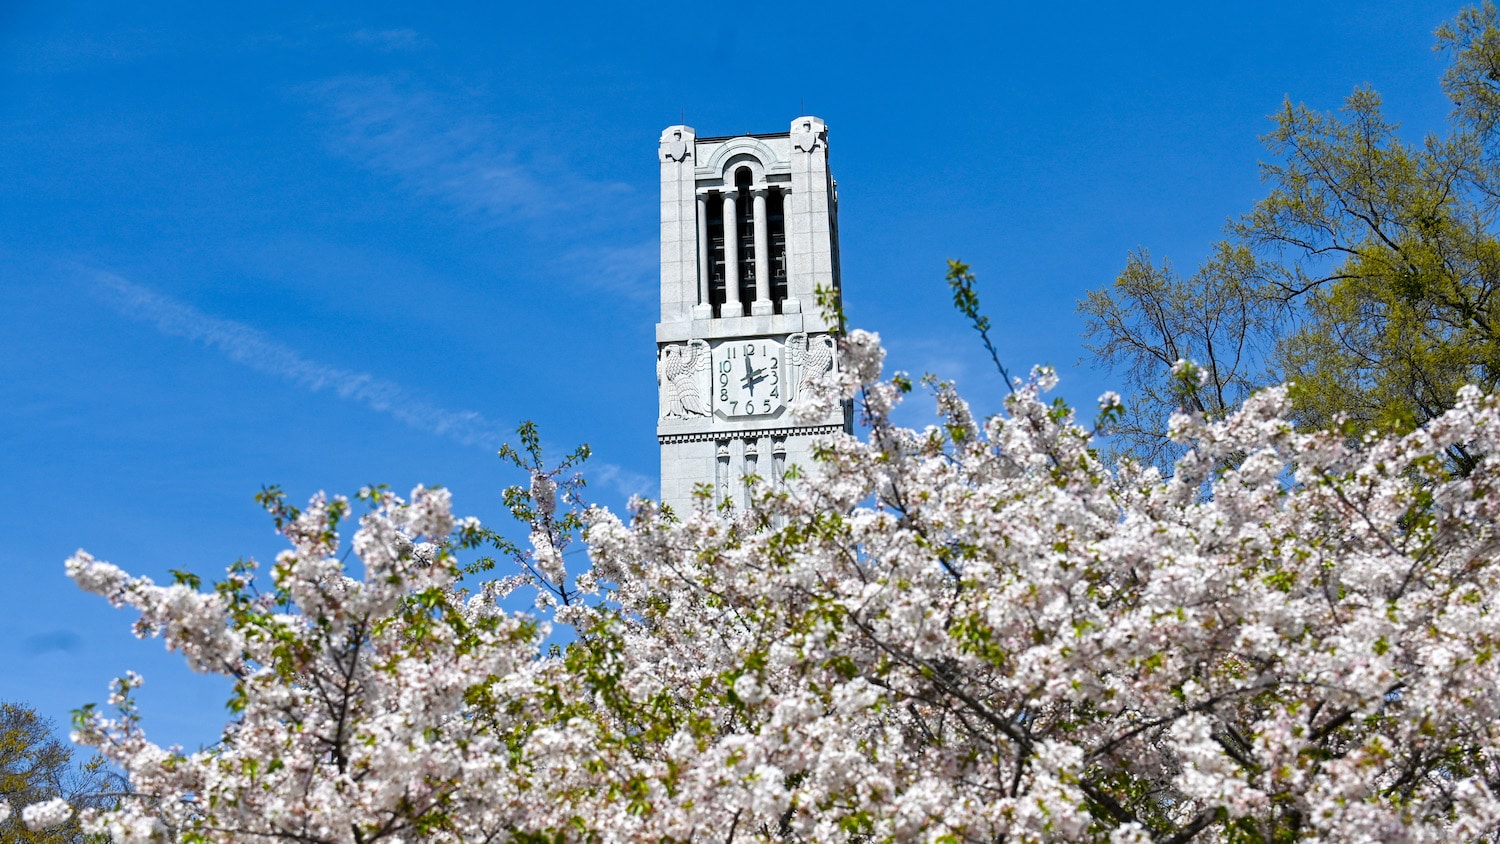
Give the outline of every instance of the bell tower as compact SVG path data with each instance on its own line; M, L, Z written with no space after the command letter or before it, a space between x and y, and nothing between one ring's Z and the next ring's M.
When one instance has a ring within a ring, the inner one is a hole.
M695 489L708 486L714 506L745 507L748 475L780 488L789 465L808 465L816 437L851 428L847 409L808 424L793 424L788 409L805 382L838 366L834 337L817 304L816 290L840 290L836 186L828 170L827 124L814 116L795 119L786 133L700 138L686 125L669 126L660 138L661 192L661 316L656 328L662 501L681 514L692 509Z

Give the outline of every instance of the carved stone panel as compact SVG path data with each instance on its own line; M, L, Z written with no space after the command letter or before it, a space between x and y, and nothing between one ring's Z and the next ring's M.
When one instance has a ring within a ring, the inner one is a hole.
M671 161L682 163L692 156L692 152L694 136L690 130L682 126L673 126L665 130L660 140L660 154L663 161Z
M795 396L800 396L805 385L831 371L834 367L836 344L834 338L828 334L816 334L796 333L788 337L787 345L791 358Z
M669 344L660 349L657 369L662 420L709 416L710 412L708 398L708 367L710 352L708 344L701 340L692 340L684 344Z
M802 117L793 122L791 129L791 139L794 149L807 153L811 153L820 146L826 147L827 125L816 117Z

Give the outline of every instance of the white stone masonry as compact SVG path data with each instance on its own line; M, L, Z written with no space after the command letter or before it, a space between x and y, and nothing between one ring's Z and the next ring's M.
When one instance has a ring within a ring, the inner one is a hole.
M712 504L743 508L748 500L747 476L773 486L784 483L788 466L809 466L816 439L849 427L847 411L804 425L792 425L788 409L805 379L838 365L828 325L816 305L816 289L838 290L836 192L828 170L827 124L809 116L793 120L787 133L700 138L691 126L668 126L658 143L661 168L661 321L657 324L659 402L658 435L662 451L662 501L679 511L695 506L694 489L711 489ZM781 199L784 256L777 251L770 216L773 197ZM739 236L742 219L754 236L742 257ZM785 266L786 294L775 291L776 267ZM716 215L721 222L722 245L714 244L710 222ZM747 270L745 302L740 291L742 259ZM749 194L739 192L749 176Z

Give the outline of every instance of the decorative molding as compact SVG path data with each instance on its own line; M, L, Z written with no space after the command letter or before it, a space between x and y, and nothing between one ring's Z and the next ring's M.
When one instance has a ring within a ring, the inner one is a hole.
M817 426L756 429L752 431L729 433L721 431L709 431L690 433L657 435L660 444L671 444L710 441L723 441L729 439L750 439L768 436L796 437L821 436L844 432L844 426L839 424Z
M758 139L746 136L732 138L714 149L707 162L701 163L694 173L701 179L705 176L715 177L723 177L729 159L742 154L755 158L767 172L779 169L774 165L787 163L768 145ZM762 178L764 174L756 174Z
M712 319L685 319L673 322L662 322L657 324L656 337L658 343L681 342L698 338L712 340L738 338L752 338L781 336L803 331L811 320L799 313L723 317Z

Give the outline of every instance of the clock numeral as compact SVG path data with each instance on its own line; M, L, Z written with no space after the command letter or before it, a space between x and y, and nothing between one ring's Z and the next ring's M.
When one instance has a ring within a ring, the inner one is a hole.
M729 401L729 396L727 388L721 388L719 400L725 402Z
M730 414L733 415L736 411L739 401L731 401L730 404Z
M770 393L770 397L779 398L779 390L776 388L774 386Z
M769 413L772 408L769 399L764 399L764 412Z

